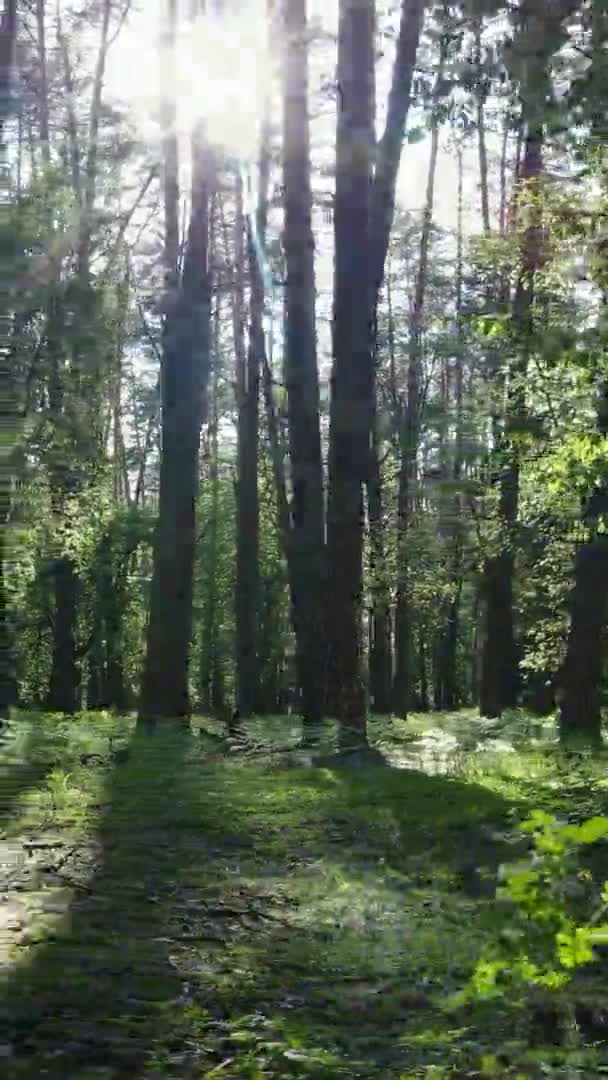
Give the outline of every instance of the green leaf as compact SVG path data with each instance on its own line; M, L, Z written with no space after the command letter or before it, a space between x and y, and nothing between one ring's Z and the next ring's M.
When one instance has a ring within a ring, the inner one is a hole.
M580 825L575 827L575 834L572 839L581 844L591 844L608 836L608 818L600 816L596 816L587 820Z

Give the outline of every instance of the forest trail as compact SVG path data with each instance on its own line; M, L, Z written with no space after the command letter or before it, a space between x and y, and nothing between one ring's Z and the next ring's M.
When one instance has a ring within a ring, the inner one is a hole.
M461 1069L451 1076L474 1077L474 1062L496 1031L475 1032L445 1011L447 996L461 987L487 935L482 916L493 896L498 863L513 854L513 821L539 802L543 778L538 750L522 751L488 757L476 776L432 775L409 769L284 769L240 756L208 762L200 739L132 736L130 759L122 765L80 763L121 724L116 718L71 725L50 717L18 735L13 762L4 754L10 800L4 799L1 838L0 960L4 973L1 1050L11 1077L289 1077L427 1077L429 1066L450 1060ZM556 768L545 764L546 802L556 802ZM607 788L586 782L587 800L602 801ZM258 722L258 744L268 738L270 723ZM463 714L459 722L472 739L476 725ZM441 716L433 721L438 732L455 723ZM558 799L574 797L565 788Z

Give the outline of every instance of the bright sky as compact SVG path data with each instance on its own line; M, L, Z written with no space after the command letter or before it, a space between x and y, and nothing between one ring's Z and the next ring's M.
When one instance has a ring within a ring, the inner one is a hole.
M276 53L267 47L263 11L264 0L241 0L239 16L223 15L204 24L200 21L194 32L184 22L178 49L178 95L181 129L187 133L200 108L204 111L212 137L246 158L255 159L257 155L257 134L262 102L277 62ZM158 51L160 0L145 0L145 8L135 12L110 53L108 69L108 90L130 103L137 117L141 135L155 142L158 138L157 113L160 81ZM424 199L429 148L427 139L405 147L398 191L399 202L406 209L421 208ZM457 172L454 154L444 150L441 155L436 184L435 221L447 227L455 225ZM471 146L466 155L465 182L465 207L472 228L478 227L479 197L476 188L475 149ZM309 18L328 31L335 31L337 10L336 0L309 0ZM324 118L313 121L313 143L326 142L330 149L336 122L332 108ZM388 54L378 73L378 100L387 92L393 55ZM313 55L312 70L329 65L328 76L334 61L330 46L324 46Z

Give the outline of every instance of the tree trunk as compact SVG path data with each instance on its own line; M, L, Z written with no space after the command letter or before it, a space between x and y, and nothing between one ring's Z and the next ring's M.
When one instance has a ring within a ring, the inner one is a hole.
M10 624L6 576L13 556L13 546L10 524L13 482L13 467L10 453L3 456L0 466L0 719L7 718L10 706L16 701L16 687L12 628ZM14 375L14 360L11 347L13 320L11 290L3 288L0 310L0 382L2 398L0 408L4 434L9 450L17 443L20 426L20 402ZM0 156L4 162L7 156L5 126L13 111L13 84L17 15L17 0L5 0L4 11L0 28ZM10 198L10 173L3 170L0 176L0 198L4 201ZM11 258L10 244L3 254L10 275Z
M563 693L560 711L560 739L563 745L585 744L597 747L601 745L600 685L604 669L606 621L608 616L608 535L597 534L580 547L576 560L574 585L571 602L571 620L566 657L560 678Z
M370 698L373 712L384 715L391 713L392 667L390 598L386 571L385 534L386 523L384 515L382 495L382 481L379 454L377 423L375 419L373 429L370 468L368 483L368 507L370 542L371 629L369 653Z
M235 636L237 692L237 705L241 719L249 717L255 712L258 682L257 645L257 627L259 608L259 569L258 558L259 536L258 471L259 344L263 304L263 289L254 247L250 245L249 271L251 280L249 344L245 351L242 331L244 320L242 287L244 278L243 274L245 225L242 207L242 187L239 179L237 183L237 198L235 250L236 272L239 282L236 314L239 340L236 350L237 436L236 523Z
M411 699L412 631L409 597L409 563L408 540L416 497L417 459L420 429L421 387L421 344L434 204L435 179L439 145L439 122L437 112L438 95L442 79L443 61L443 45L434 93L430 156L420 247L420 252L410 330L410 353L408 371L407 404L403 412L400 434L400 460L397 517L397 595L395 617L395 672L393 688L393 705L396 713L405 719Z
M385 128L376 150L376 165L373 184L371 212L370 243L370 268L372 281L374 312L377 305L379 291L382 285L394 214L396 185L411 100L411 90L420 36L424 18L424 0L402 0L400 23L388 102Z
M320 723L323 713L325 658L323 606L325 578L323 465L321 452L319 387L316 348L314 241L311 222L312 198L310 175L310 140L308 110L308 53L306 0L293 0L285 6L285 25L283 133L284 237L287 276L285 295L285 383L287 390L289 446L292 492L290 523L293 582L292 588L297 671L304 725L314 726Z
M605 661L606 627L608 616L608 536L597 529L608 508L608 480L604 479L586 503L586 522L591 532L590 538L581 545L577 554L571 602L571 620L565 660L561 674L562 698L560 709L560 739L563 745L584 744L597 748L602 744L600 691ZM593 5L592 18L592 62L591 75L598 87L605 86L605 43L608 37L608 18L603 5ZM604 441L608 436L608 381L600 385L597 405L596 429ZM591 131L597 145L601 142L606 127L600 94L591 117ZM608 294L603 282L602 306L605 313L608 308Z
M46 705L48 711L74 714L80 707L80 679L77 661L75 633L78 597L80 592L78 578L73 560L68 557L61 557L56 562L54 569L54 606L53 629L52 662L51 673Z
M218 290L216 294L213 322L213 379L210 429L209 434L209 483L211 491L211 502L208 520L208 548L204 548L206 555L203 565L204 595L204 610L201 629L199 672L199 698L202 712L210 715L213 710L213 686L219 635L217 621L218 593L218 547L220 523L219 443L218 438L219 414L218 406L219 374L221 362L219 344L221 317L221 295Z
M162 411L158 524L155 537L148 631L139 716L144 730L153 727L157 718L187 718L190 712L188 673L192 623L193 573L196 538L195 507L199 483L198 464L200 435L209 370L209 320L210 286L208 266L209 198L211 159L200 125L193 135L192 209L183 267L175 295L169 294L163 332L161 393ZM171 207L166 236L166 270L168 287L176 278L171 227L174 215ZM175 191L174 177L165 175L170 191Z
M36 14L38 65L37 96L39 135L44 166L48 167L50 163L49 118L46 36L46 0L36 0Z
M513 609L513 589L515 562L515 529L518 511L520 466L516 438L525 421L525 382L532 329L531 323L535 276L541 262L542 238L537 209L530 209L531 218L522 242L522 264L512 308L512 319L517 355L511 369L504 436L499 444L500 466L494 480L499 486L499 518L501 529L498 550L484 560L482 589L485 609L482 655L480 710L483 716L498 717L505 708L513 707L517 702L520 681ZM531 190L539 182L542 172L542 129L530 127L526 139L520 177L523 190Z
M366 698L361 669L361 611L363 584L363 484L367 481L373 406L372 302L368 258L370 234L370 201L374 116L374 39L375 17L373 0L340 0L337 81L339 89L336 146L334 317L333 321L333 357L329 460L328 546L328 625L330 693L339 718L339 736L342 747L366 742Z
M453 497L448 500L448 521L442 525L448 547L448 566L453 592L445 613L445 625L440 629L436 660L438 668L436 678L435 708L439 710L456 708L460 699L457 674L457 654L460 624L460 607L463 579L463 552L464 542L461 499L461 494L457 489ZM463 161L462 146L458 147L458 155L456 291L456 338L454 384L455 410L455 444L453 464L451 472L454 484L458 485L461 479L463 466L463 406L464 384L464 355L465 349L462 312L463 288ZM449 391L450 381L448 377L446 388L446 412L450 410Z

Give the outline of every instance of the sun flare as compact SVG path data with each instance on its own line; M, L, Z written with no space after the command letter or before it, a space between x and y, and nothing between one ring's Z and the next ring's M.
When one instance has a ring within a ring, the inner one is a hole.
M261 119L274 74L263 0L245 0L235 12L209 13L200 16L194 21L181 22L176 45L174 94L177 106L177 120L180 137L187 138L197 121L204 119L211 142L244 159L257 157ZM150 20L133 25L111 66L110 84L120 97L129 101L144 139L158 137L158 118L161 90L172 67L169 57L160 49L157 35L150 32Z

